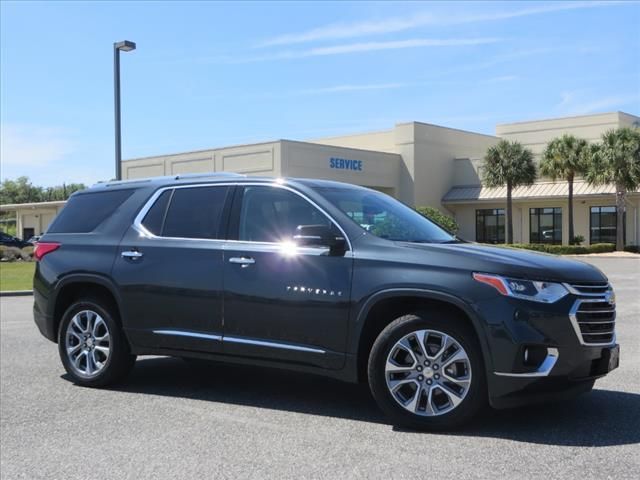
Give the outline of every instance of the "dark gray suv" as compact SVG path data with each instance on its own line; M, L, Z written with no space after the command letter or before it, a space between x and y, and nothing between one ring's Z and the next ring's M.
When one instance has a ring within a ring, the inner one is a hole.
M182 176L101 184L73 195L36 247L37 267L34 280L34 318L42 334L58 344L61 360L72 379L80 385L98 387L124 379L138 355L166 355L286 368L368 383L377 402L394 423L415 428L451 428L469 419L487 403L497 408L573 395L591 390L595 381L618 365L619 348L615 336L615 296L604 274L590 265L557 257L463 242L403 204L379 192L340 183L316 180L254 178L230 174Z

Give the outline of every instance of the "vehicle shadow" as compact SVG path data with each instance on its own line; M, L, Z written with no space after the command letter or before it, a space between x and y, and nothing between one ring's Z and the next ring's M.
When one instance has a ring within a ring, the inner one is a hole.
M179 359L162 357L140 358L125 383L117 386L114 390L151 395L177 397L348 419L352 420L388 424L387 420L377 407L366 386L349 384L323 377L280 370L246 366L211 363L195 366ZM473 422L451 435L500 438L547 445L600 447L640 443L640 394L595 389L571 401L500 411L487 409ZM394 430L411 434L423 434L399 429Z

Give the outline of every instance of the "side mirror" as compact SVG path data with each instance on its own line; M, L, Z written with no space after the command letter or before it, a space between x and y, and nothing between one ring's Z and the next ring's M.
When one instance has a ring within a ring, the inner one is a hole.
M299 225L296 229L293 239L298 246L304 246L329 247L332 254L341 251L344 253L346 244L346 240L342 237L336 236L331 227L324 225Z

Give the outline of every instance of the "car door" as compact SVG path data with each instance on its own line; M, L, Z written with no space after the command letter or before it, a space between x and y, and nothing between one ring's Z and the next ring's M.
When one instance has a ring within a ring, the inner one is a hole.
M230 238L225 246L224 259L225 290L224 295L224 333L223 352L230 354L317 365L327 368L339 368L343 365L347 331L353 259L349 249L336 254L323 247L297 247L291 243L296 226L325 224L333 228L337 236L346 236L325 213L301 194L281 185L270 184L266 185L238 185L230 222Z
M122 240L113 270L113 277L119 288L124 315L123 322L130 339L137 345L209 352L220 352L222 335L223 235L229 210L225 209L232 187L221 185L172 187L156 192Z

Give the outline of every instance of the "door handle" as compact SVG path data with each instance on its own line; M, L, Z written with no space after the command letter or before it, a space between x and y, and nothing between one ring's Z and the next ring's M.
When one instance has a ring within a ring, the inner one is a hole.
M255 260L253 258L249 257L231 257L230 259L229 257L229 262L235 264L239 264L244 268L248 267L250 265L255 264Z
M144 254L138 251L132 250L130 251L123 251L121 254L122 257L134 260L141 258Z

